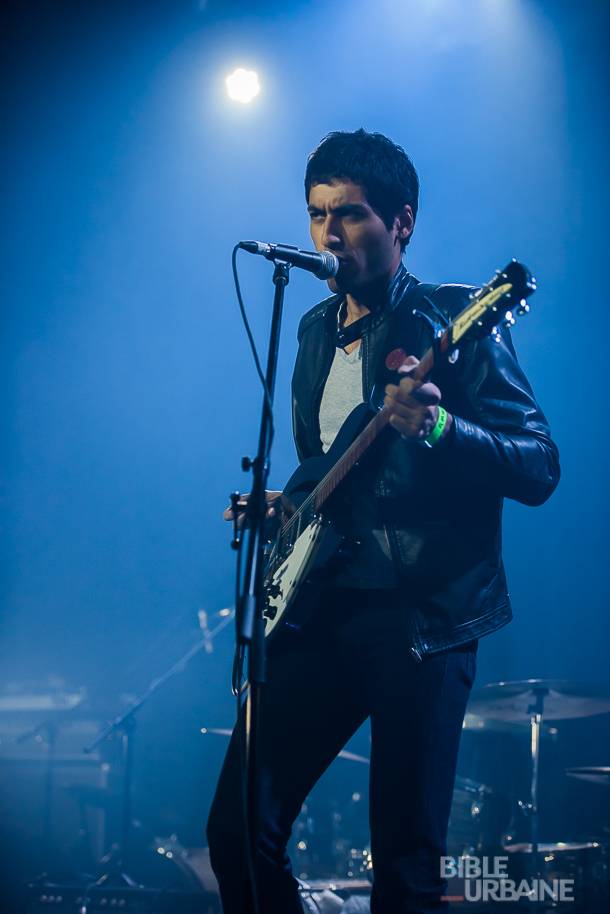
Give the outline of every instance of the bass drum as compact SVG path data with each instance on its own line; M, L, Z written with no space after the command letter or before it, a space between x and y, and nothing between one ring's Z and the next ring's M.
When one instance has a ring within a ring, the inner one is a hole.
M546 905L552 910L556 908L560 911L569 909L574 914L607 914L610 909L610 848L597 841L539 843L538 867L541 879L552 886L555 880L569 880L567 886L574 901L560 901ZM517 882L531 880L532 872L531 843L514 843L505 845L504 852L508 859L508 876Z
M509 800L486 785L467 778L458 776L456 780L448 831L448 854L455 857L466 855L479 855L500 850L502 846L502 840L510 820L510 804Z
M363 879L372 880L373 863L370 851L368 819L368 799L365 793L355 792L341 802L336 799L329 803L327 797L310 797L296 820L289 848L294 874L301 880ZM466 778L458 777L455 784L448 834L448 854L457 857L464 855L503 854L502 841L510 819L510 804L508 799L496 793L488 786Z

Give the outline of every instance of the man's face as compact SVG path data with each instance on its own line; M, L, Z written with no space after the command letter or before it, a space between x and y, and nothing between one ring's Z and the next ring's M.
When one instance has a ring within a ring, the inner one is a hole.
M392 227L388 229L382 219L367 202L363 188L349 181L338 180L330 184L315 184L310 188L308 207L310 218L310 233L317 251L329 250L339 258L340 268L336 278L327 281L331 290L357 295L358 291L382 279L391 277L396 270L401 259L400 237L404 230L404 220L396 218Z

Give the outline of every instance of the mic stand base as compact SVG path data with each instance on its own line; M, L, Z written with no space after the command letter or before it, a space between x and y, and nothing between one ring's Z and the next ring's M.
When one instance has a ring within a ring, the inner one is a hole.
M108 870L93 883L94 887L98 888L103 887L108 888L119 887L138 888L143 886L122 870L122 863L118 858L114 865L109 859L110 866Z

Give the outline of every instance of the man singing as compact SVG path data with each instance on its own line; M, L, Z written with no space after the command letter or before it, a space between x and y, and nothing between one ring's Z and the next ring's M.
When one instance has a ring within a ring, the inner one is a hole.
M447 909L439 859L444 855L462 723L475 672L478 640L511 621L511 611L501 556L501 509L505 496L533 506L545 502L559 480L558 455L545 418L516 359L507 330L498 343L489 337L465 342L455 363L440 362L425 383L415 380L412 370L432 342L426 321L412 315L416 309L443 325L467 306L471 287L421 284L402 263L417 217L419 183L413 164L403 149L382 135L360 131L329 133L308 158L304 185L315 249L334 252L341 266L329 285L333 295L314 307L301 319L292 388L294 438L300 461L327 452L346 417L361 402L383 402L391 412L392 429L379 444L372 459L345 481L338 527L349 533L348 547L331 566L321 591L316 590L308 619L297 631L286 627L270 640L267 682L263 688L260 742L261 818L256 860L261 914L297 914L302 910L286 850L291 828L309 791L343 746L368 717L371 722L370 820L374 880L371 899L372 914L420 914ZM225 914L248 914L238 740L233 734L207 824L211 858L219 883ZM386 357L397 350L408 356L397 377L388 370Z

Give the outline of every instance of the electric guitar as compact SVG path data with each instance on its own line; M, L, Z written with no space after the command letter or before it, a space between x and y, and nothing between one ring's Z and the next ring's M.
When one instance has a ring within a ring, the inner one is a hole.
M304 460L284 487L284 494L297 509L282 525L268 554L264 580L265 607L264 611L266 636L270 635L282 621L289 621L303 583L322 571L340 546L343 538L333 532L329 500L349 473L353 470L389 423L390 412L385 406L375 412L369 404L362 403L347 417L330 449L325 455ZM499 326L512 326L515 322L515 314L520 316L530 311L525 299L536 290L536 282L526 267L513 259L503 270L496 273L491 281L471 296L468 305L436 337L434 345L425 352L412 374L415 379L424 381L440 358L455 361L459 352L459 345L471 338L481 338L488 334L499 340ZM400 357L396 363L387 365L397 371L402 363Z

